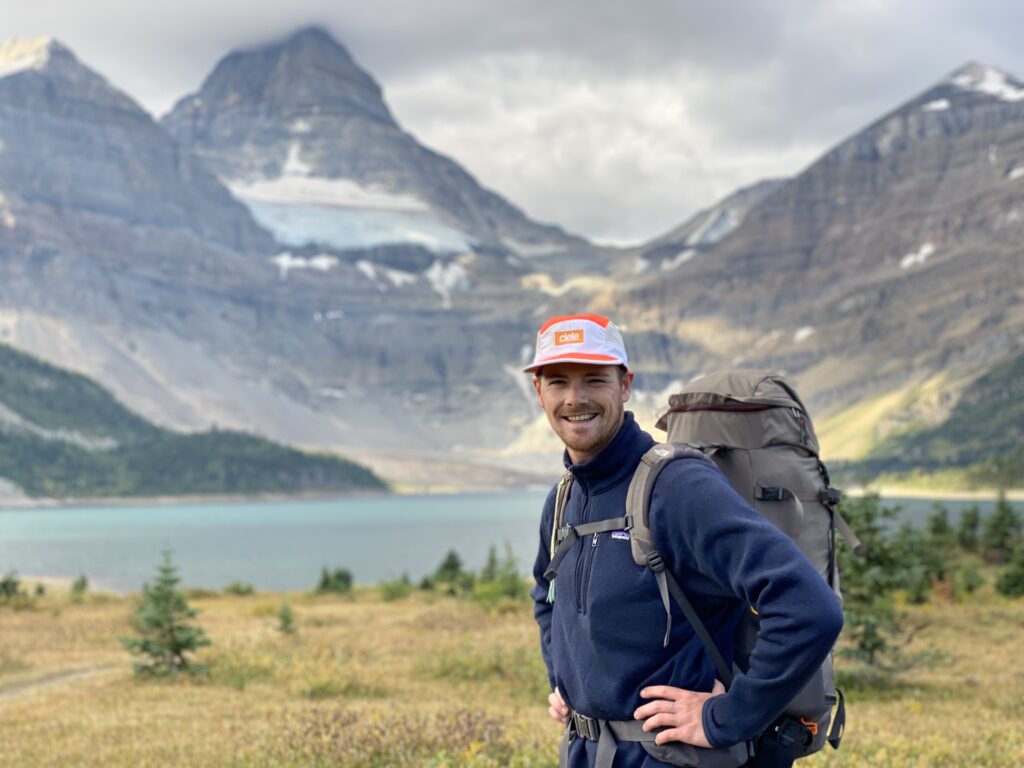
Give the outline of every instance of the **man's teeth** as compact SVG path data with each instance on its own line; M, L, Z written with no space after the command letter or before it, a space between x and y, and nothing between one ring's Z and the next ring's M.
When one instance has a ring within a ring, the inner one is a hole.
M573 415L565 417L570 421L578 422L590 420L596 416L596 414L583 414L579 415Z

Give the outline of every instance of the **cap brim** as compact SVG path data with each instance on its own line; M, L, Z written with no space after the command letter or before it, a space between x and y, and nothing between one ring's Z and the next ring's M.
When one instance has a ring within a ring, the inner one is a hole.
M541 360L535 360L531 365L524 368L522 372L531 373L544 366L559 363L573 363L595 365L621 365L626 366L627 364L619 358L608 355L576 352L548 357Z

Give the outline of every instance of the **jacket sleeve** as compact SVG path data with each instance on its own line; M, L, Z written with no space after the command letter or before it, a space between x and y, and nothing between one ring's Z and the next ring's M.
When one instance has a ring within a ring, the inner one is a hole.
M705 733L712 746L723 747L751 739L777 718L825 660L842 627L842 611L834 592L794 542L755 510L734 490L723 474L710 463L683 459L666 468L653 491L651 518L654 536L668 563L683 584L712 581L720 590L752 606L759 615L758 637L750 657L748 671L736 675L728 693L708 700L702 714Z
M555 678L550 650L551 625L553 605L548 602L549 583L543 576L550 562L550 553L549 546L555 502L555 489L551 490L545 502L541 519L538 551L533 570L535 583L530 593L534 601L534 615L540 630L540 646L551 689L555 688Z

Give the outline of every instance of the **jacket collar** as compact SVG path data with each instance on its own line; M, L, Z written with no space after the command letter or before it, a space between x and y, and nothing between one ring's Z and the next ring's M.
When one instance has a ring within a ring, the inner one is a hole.
M632 476L642 456L656 441L639 427L632 413L627 411L622 425L614 438L599 454L590 461L578 464L572 464L567 451L563 452L563 461L567 469L572 472L575 481L579 483L590 493L599 493L618 484L623 480Z

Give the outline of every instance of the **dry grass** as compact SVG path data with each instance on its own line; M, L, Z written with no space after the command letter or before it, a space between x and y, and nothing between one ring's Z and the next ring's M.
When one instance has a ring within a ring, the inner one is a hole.
M176 681L138 681L117 639L128 633L129 600L91 596L78 606L53 593L32 610L0 609L0 761L2 766L171 766L505 766L536 767L557 765L558 728L547 720L544 677L529 607L494 614L472 604L418 593L406 600L385 602L371 589L349 598L267 595L193 599L214 645L202 653L207 675ZM848 691L849 728L842 750L811 758L805 766L1011 766L1024 764L1024 667L1018 660L1024 644L1024 601L1006 602L986 593L968 605L941 603L914 609L932 623L918 642L945 650L948 663L911 673L899 689L854 688ZM276 631L276 613L285 598L291 604L298 632L288 637Z

